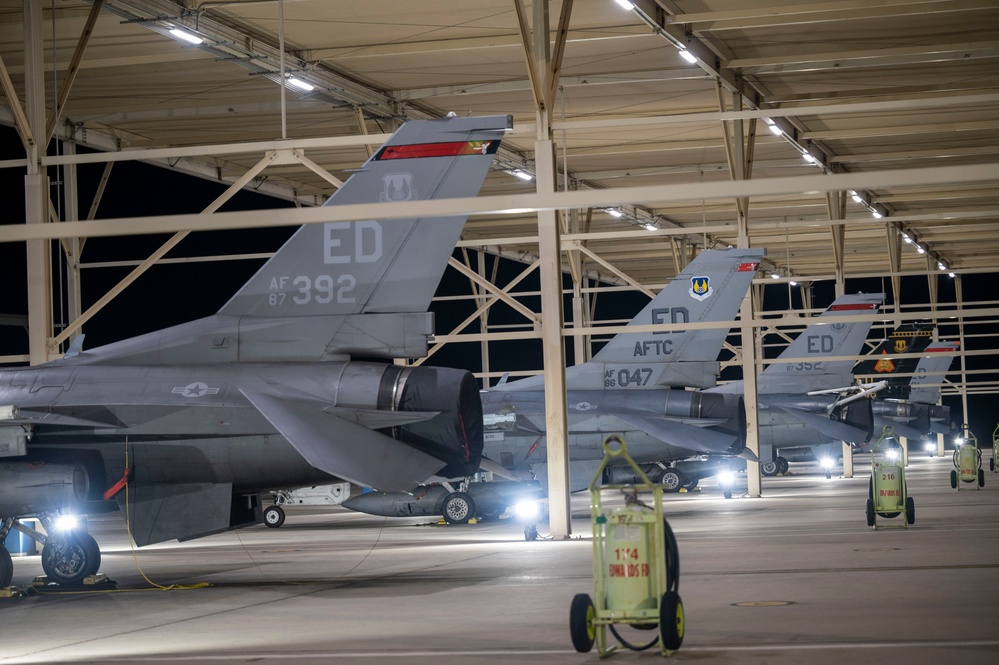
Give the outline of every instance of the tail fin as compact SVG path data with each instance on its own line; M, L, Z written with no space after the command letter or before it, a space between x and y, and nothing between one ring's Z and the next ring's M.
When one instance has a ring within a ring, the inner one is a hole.
M99 348L80 356L80 362L156 363L161 364L252 361L316 361L357 354L387 358L425 356L434 318L427 310L466 220L464 216L379 220L304 225L300 228L214 316ZM407 121L326 203L332 205L469 197L478 194L505 131L513 125L510 116Z
M466 220L463 216L382 221L365 220L305 225L218 311L223 316L293 317L380 312L426 312ZM336 205L463 197L477 194L497 151L503 132L511 126L509 115L406 122L325 204Z
M764 369L758 379L758 393L806 393L810 391L844 387L853 384L852 369L856 361L850 360L827 361L822 358L858 354L874 321L839 323L832 320L840 316L874 313L884 298L884 293L845 295L838 298L818 317L819 321L808 326L784 351L779 358L807 358L815 360L783 362L774 362Z
M715 385L719 371L717 359L729 328L662 332L623 332L616 335L588 362L566 369L566 386L573 390L602 390L606 388L651 389L674 386L702 388ZM628 326L733 321L765 252L761 249L705 250L698 256L629 322ZM497 386L493 389L525 390L541 384L544 378L538 376Z
M933 343L926 347L928 355L919 359L915 372L910 383L911 389L908 396L908 401L926 404L936 404L940 398L942 382L945 376L933 373L946 371L950 366L959 348L958 342L946 341Z
M934 324L917 322L903 324L890 333L882 343L870 353L868 359L860 361L853 369L855 380L860 383L887 381L887 385L877 393L878 399L905 399L909 392L910 376L898 377L897 374L911 374L916 371L918 358L896 358L895 354L912 353L921 353L932 340Z

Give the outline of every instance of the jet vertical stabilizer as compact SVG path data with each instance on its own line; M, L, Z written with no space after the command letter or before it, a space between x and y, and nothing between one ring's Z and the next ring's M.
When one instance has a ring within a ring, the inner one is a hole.
M839 323L831 320L841 316L873 314L884 299L884 293L844 295L838 298L783 351L777 361L766 367L758 378L758 393L764 394L800 393L846 387L854 384L852 370L856 360L824 360L828 357L858 355L872 325L872 320L856 322ZM809 359L780 362L780 358Z
M925 348L928 355L918 360L915 373L910 383L911 388L908 398L910 402L935 405L940 400L941 386L945 377L937 372L946 372L952 363L953 359L960 347L957 342L950 341L934 342Z
M453 216L392 220L363 220L305 225L294 234L214 316L89 351L81 356L97 356L101 362L174 364L179 363L273 361L317 361L356 355L385 358L426 356L434 319L428 308L467 217ZM326 205L396 202L476 196L503 137L512 124L510 116L496 116L407 122L327 201Z
M614 336L589 362L567 368L566 385L569 390L598 390L613 389L642 390L678 387L702 388L715 385L719 372L718 356L765 251L761 249L704 250L628 323L627 327L643 325L724 322L730 324L724 327L656 332L623 332ZM539 376L495 386L492 390L525 390L540 389L544 378Z

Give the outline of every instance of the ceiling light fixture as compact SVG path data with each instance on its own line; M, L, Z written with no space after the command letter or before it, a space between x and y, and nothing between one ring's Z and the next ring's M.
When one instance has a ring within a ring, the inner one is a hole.
M689 63L694 64L697 62L697 57L684 48L679 51L680 56Z
M533 175L525 171L518 169L512 171L508 171L511 175L515 176L520 179L525 181L529 181L533 180Z
M658 229L657 225L650 223L648 223L643 225L646 230L650 231L654 231Z
M609 209L604 210L609 214L614 217L619 218L623 216L623 212L617 209L611 209L613 208Z
M917 252L920 254L925 254L927 249L923 246L917 243L916 246Z
M615 0L615 2L625 10L630 10L634 9L634 5L627 0Z
M852 198L855 203L861 204L863 203L863 199L859 195L857 192L851 190L850 193Z
M310 92L315 89L315 86L301 79L293 77L289 77L287 80L287 84L295 88L306 92Z
M199 45L203 43L204 39L194 34L178 28L173 28L169 30L169 34L182 41L195 45Z

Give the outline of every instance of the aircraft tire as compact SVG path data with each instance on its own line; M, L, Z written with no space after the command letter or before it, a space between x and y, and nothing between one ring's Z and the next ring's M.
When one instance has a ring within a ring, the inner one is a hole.
M760 469L762 475L766 477L772 477L777 475L779 471L780 467L779 463L776 461L771 461L769 462L761 462Z
M659 609L659 632L661 642L664 648L673 651L678 650L682 645L684 634L684 613L682 601L678 593L674 591L666 591L662 597Z
M912 497L907 497L905 501L906 515L906 519L908 524L914 524L915 516L914 501Z
M685 481L683 474L678 469L672 468L668 468L663 471L660 481L663 487L663 491L669 493L674 493L679 492Z
M5 588L11 585L13 574L13 570L12 559L10 554L5 547L0 546L0 588Z
M950 475L950 482L952 489L957 489L957 474L956 470L951 470Z
M789 470L789 463L784 457L778 456L776 461L778 465L778 474L785 475Z
M263 519L264 524L269 528L278 528L284 524L286 517L285 511L280 506L272 505L264 510Z
M41 561L43 570L49 579L57 584L70 586L80 584L86 576L95 574L100 569L101 555L97 542L90 534L83 532L73 532L61 537L49 539L42 551Z
M570 609L570 633L573 645L578 653L588 653L592 648L596 635L596 629L594 622L596 613L594 605L588 594L578 594L573 597Z
M867 525L871 527L875 526L875 514L872 500L868 499L866 502L866 515Z
M688 491L691 491L697 488L699 483L699 478L697 478L686 482L682 487Z
M466 524L476 513L475 503L470 495L464 492L453 492L446 497L442 504L442 515L445 521L450 524Z

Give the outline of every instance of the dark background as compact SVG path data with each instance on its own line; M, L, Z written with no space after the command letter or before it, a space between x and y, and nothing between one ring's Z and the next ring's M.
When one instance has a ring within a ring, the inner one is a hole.
M213 314L262 265L260 260L155 265L85 325L86 349ZM97 213L97 218L198 213L226 189L223 185L135 162L115 165ZM288 228L191 233L166 258L275 251L295 229ZM27 314L25 244L0 242L0 314ZM144 259L169 238L167 234L87 239L82 256L85 263ZM491 342L490 351L493 371L535 370L542 365L540 341ZM999 418L994 395L969 395L968 423L982 446L989 446ZM20 224L24 219L23 169L0 170L0 187L5 201L1 224ZM82 275L84 310L131 272L132 266L84 269ZM597 300L597 319L630 319L648 300L640 293L601 294ZM429 359L428 364L481 370L478 342L448 345ZM433 303L437 332L445 334L475 310L474 300ZM801 307L799 291L782 283L765 286L764 311ZM220 210L227 211L287 208L290 203L249 192L240 192ZM104 167L100 165L78 166L81 216L86 214ZM0 325L0 356L28 352L25 330ZM991 275L964 275L963 280L964 303L989 299ZM929 299L926 277L903 277L903 304L927 303ZM890 279L847 279L847 292L885 292L892 301ZM0 128L0 159L21 159L25 155L12 128ZM448 268L437 295L469 295L469 280ZM995 331L967 325L965 345L968 350L995 348L995 338L975 335ZM523 318L501 302L490 310L490 323L523 324ZM489 255L487 270L499 259L499 284L503 284L521 271L524 265ZM823 308L834 299L834 283L819 282L812 285L814 306ZM954 279L940 277L938 301L943 304L955 302ZM944 395L957 427L964 421L959 395ZM996 356L967 358L968 369L996 369ZM957 323L940 320L940 339L957 339ZM60 172L50 169L53 201L61 199ZM521 291L539 290L537 270L517 288ZM540 307L540 296L521 297L521 301L536 312ZM781 350L766 340L766 357L775 357ZM725 372L723 379L741 378L735 367ZM568 363L574 363L571 339L567 338ZM60 284L62 269L55 267L53 284ZM64 311L55 315L56 323L68 321ZM479 322L473 322L465 331L477 332ZM879 332L876 326L871 336L885 335L890 329ZM951 372L959 370L959 359L954 359ZM53 256L60 256L53 242ZM563 286L571 286L566 276Z

